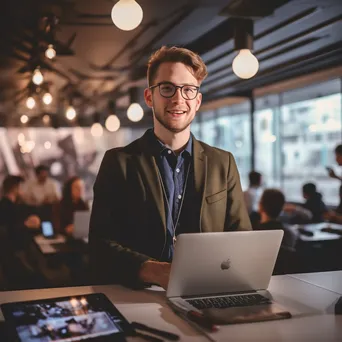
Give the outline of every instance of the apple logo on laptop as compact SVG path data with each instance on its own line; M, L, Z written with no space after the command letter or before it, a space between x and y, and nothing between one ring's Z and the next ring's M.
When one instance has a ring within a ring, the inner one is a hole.
M231 263L230 259L228 259L224 261L221 263L221 268L222 270L226 270L230 268Z

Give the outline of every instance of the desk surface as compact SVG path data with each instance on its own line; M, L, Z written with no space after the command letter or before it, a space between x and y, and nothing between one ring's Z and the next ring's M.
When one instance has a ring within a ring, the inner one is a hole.
M219 331L210 335L215 341L255 341L259 340L272 342L277 341L341 341L342 333L342 316L333 315L334 305L339 297L337 293L319 287L296 278L292 276L278 276L272 277L269 289L275 301L287 307L293 313L293 318L287 320L225 326L221 326ZM183 341L197 342L208 341L207 337L198 333L187 323L173 313L166 304L164 291L156 287L142 291L135 291L115 285L93 286L4 292L0 292L0 303L48 298L71 295L100 292L105 293L108 297L130 321L138 321L160 329L172 331L180 335ZM340 277L339 273L331 272L333 276ZM135 338L130 340L141 341ZM1 314L0 319L4 319Z
M320 231L324 228L328 227L336 229L342 231L342 225L333 223L321 222L323 223L305 224L298 224L290 226L290 230L291 228L294 232L298 232L298 228L302 228L313 233L313 236L308 236L303 234L299 234L299 239L304 242L317 242L332 241L342 239L342 236L338 234L334 233Z
M337 293L341 295L342 295L342 271L336 271L332 272L328 272L310 273L297 274L289 275L292 277L301 280L310 284L315 285L320 287Z

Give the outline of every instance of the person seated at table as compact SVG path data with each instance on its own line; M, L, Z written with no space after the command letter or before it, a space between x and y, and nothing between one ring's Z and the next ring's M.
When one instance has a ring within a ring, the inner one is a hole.
M263 193L259 202L259 210L260 220L258 224L252 227L255 230L275 230L280 229L284 231L284 236L282 242L282 246L294 250L297 239L297 235L285 225L278 220L279 216L282 211L285 204L285 197L283 193L279 190L275 189L266 189Z
M317 193L316 185L312 183L305 183L302 188L303 196L306 200L306 201L303 206L305 208L309 210L312 214L313 215L311 221L313 223L323 222L324 220L324 213L328 211L328 210L325 204L322 199L322 195L318 192Z
M23 226L32 229L40 229L40 218L36 215L28 214L29 210L25 205L21 205L18 203L21 197L21 185L24 180L21 176L8 175L4 180L2 186L3 196L0 202L0 225L5 226L12 231L19 227L19 226Z
M35 168L35 173L36 177L26 182L23 186L23 199L27 204L36 206L40 206L48 204L50 205L54 203L58 202L59 197L56 184L53 179L49 178L49 170L45 165L40 165Z
M67 180L63 187L62 198L59 204L59 221L60 231L68 235L71 235L74 229L74 213L77 211L85 211L89 210L87 203L83 200L84 188L84 184L82 180L78 176L74 176Z

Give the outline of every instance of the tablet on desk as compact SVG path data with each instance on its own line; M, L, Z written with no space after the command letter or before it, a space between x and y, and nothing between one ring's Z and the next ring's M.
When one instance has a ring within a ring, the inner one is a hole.
M95 341L125 341L124 337L133 333L130 324L104 294L98 293L82 295L23 302L1 304L1 308L7 324L8 330L11 337L11 341L32 342L62 341L67 342L88 340Z

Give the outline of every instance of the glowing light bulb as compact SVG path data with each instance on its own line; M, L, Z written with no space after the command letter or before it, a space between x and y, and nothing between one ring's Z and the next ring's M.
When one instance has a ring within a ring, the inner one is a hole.
M50 105L52 103L53 99L51 94L47 92L47 94L46 92L43 96L43 101L46 105Z
M73 106L69 106L66 111L66 118L71 121L71 120L75 119L76 115L76 112Z
M50 116L47 114L45 114L42 119L43 123L47 125L50 123Z
M33 75L32 79L33 83L37 85L41 85L43 83L44 79L43 74L41 72L39 67L37 67L34 72Z
M49 59L53 59L56 55L56 52L52 44L49 44L48 47L45 52L45 56Z
M91 135L94 137L101 137L103 133L103 128L101 124L99 123L94 123L91 128Z
M129 31L134 29L141 23L143 16L143 11L140 5L134 0L119 0L113 7L111 13L111 17L114 24L120 29L125 31Z
M239 77L243 79L248 79L254 76L257 72L259 68L259 63L257 59L251 52L249 49L242 49L234 59L232 64L232 68L235 74Z
M50 141L46 141L44 144L45 149L50 149L51 147L51 142Z
M127 115L129 119L133 122L137 122L141 120L142 119L144 114L143 109L140 104L136 103L132 103L129 107L127 111Z
M35 107L36 103L33 97L28 97L26 101L26 104L27 108L32 109Z
M28 121L28 116L26 115L22 115L20 119L21 123L26 124Z
M117 131L120 127L120 122L119 118L115 115L109 115L105 122L105 127L106 127L108 131L113 132Z

